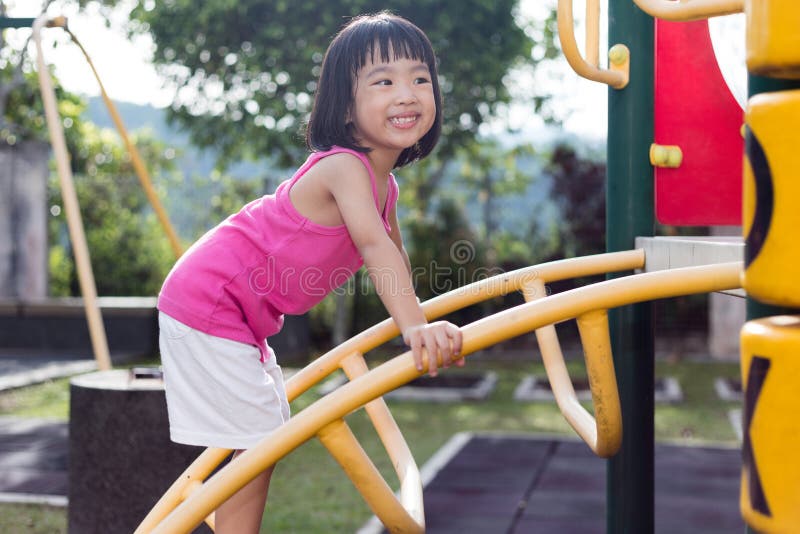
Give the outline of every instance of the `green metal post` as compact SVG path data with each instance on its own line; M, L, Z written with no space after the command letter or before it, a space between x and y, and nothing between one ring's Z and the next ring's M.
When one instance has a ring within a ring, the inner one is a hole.
M606 234L608 251L628 250L634 247L634 237L654 235L653 170L649 161L649 147L653 140L654 21L629 0L609 0L609 46L619 43L627 45L631 53L629 86L621 90L609 89L608 105ZM623 440L621 451L607 463L607 533L648 534L654 531L654 341L652 304L645 303L612 310L609 314L612 345L622 408Z

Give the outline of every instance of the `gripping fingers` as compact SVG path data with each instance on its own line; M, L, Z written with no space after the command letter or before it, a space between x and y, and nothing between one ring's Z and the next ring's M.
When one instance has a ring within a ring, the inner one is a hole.
M442 367L447 368L455 361L456 365L463 366L464 363L462 359L455 360L460 354L462 347L462 334L459 328L448 322L442 321L411 329L404 337L411 348L417 371L422 371L427 366L430 376L436 376L438 371L438 360L441 356Z
M423 370L423 365L422 340L420 336L413 336L410 341L410 345L411 349L416 368L419 372Z
M452 352L450 339L448 333L445 329L435 331L436 345L438 352L442 358L442 368L448 368L452 362Z

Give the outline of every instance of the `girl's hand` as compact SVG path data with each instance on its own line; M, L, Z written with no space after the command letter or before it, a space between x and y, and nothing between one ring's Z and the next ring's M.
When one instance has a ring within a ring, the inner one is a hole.
M428 368L430 376L436 377L438 365L437 358L441 356L442 368L448 368L453 361L459 368L465 364L463 358L459 358L462 346L462 333L458 327L446 321L440 321L432 323L413 326L406 329L403 333L404 342L411 348L417 370L423 371L423 346L426 350L428 355Z

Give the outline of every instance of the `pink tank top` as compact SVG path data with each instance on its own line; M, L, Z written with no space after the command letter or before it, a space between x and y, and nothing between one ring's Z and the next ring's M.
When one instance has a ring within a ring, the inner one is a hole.
M344 224L334 227L319 225L302 216L290 202L289 192L294 183L317 162L328 155L344 152L351 153L360 159L368 169L377 210L381 215L387 233L391 231L387 216L392 212L398 197L398 188L394 176L390 175L385 207L381 210L374 174L365 154L335 146L329 151L312 153L291 179L280 184L274 194L252 201L203 236L186 251L169 273L159 294L158 309L181 322L205 333L257 346L262 350L262 359L267 357L266 338L280 332L284 314L303 314L318 303L331 291L346 282L364 263Z

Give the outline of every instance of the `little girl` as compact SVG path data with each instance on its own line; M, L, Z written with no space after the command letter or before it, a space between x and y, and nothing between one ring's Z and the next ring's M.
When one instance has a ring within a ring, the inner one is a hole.
M427 324L412 286L411 269L398 226L396 204L399 191L391 170L428 156L437 143L441 129L441 99L433 50L425 33L405 19L386 12L352 19L332 41L325 56L305 139L312 153L292 178L279 185L275 193L250 202L196 242L175 265L165 281L158 300L161 350L172 441L194 445L246 451L290 417L281 371L265 339L281 330L284 314L303 314L365 264L380 298L398 326L419 370L426 366L432 376L437 373L437 356L445 368L454 360L460 366L461 330L446 321ZM259 531L271 474L269 469L219 507L216 517L217 533Z

